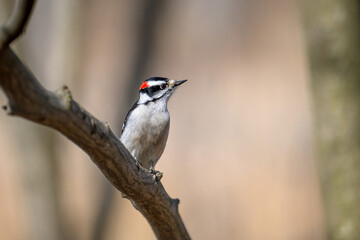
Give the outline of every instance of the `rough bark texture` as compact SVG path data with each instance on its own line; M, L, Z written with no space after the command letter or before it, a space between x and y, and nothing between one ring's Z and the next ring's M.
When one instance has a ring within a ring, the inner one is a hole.
M8 98L8 105L2 107L11 115L20 116L33 121L56 129L85 151L114 186L128 197L136 208L146 217L159 239L190 239L178 213L179 200L169 198L161 183L154 183L151 175L144 169L138 169L131 155L112 132L107 124L101 122L79 106L72 98L69 90L65 86L55 93L45 90L10 49L7 48L0 52L0 85Z
M319 162L319 168L327 217L328 239L358 239L360 234L360 208L358 207L360 199L359 187L360 183L360 133L359 129L360 113L359 103L360 99L360 62L359 1L353 0L340 1L332 0L321 0L317 1L306 1L305 8L306 31L308 40L313 89L317 122L317 131Z

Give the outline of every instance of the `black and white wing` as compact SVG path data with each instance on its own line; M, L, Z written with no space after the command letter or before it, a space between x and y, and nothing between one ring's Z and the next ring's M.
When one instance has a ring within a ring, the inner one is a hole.
M137 106L138 101L136 101L133 105L128 112L126 116L122 127L121 134L122 134L125 128L129 117L131 113Z

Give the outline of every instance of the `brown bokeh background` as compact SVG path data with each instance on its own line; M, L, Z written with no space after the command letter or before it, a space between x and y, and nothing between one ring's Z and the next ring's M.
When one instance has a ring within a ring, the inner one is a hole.
M180 199L180 213L193 239L219 239L280 240L325 239L325 220L315 155L314 110L308 59L301 9L297 1L280 0L266 1L241 0L207 1L132 1L38 0L26 33L12 46L45 87L53 91L66 84L72 92L74 99L102 121L107 121L116 134L120 133L121 125L127 111L136 99L138 87L143 80L152 76L164 76L176 79L189 79L170 100L171 128L166 150L156 167L164 173L162 182L171 197ZM109 184L89 158L77 147L55 131L18 118L9 117L0 113L0 239L155 239L150 227L140 213ZM11 12L13 1L0 0L0 21L4 21ZM0 93L0 103L6 103L5 95Z

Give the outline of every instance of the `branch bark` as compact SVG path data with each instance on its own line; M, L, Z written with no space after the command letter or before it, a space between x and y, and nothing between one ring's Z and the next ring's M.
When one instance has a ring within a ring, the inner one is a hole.
M190 239L178 211L179 200L170 198L160 182L156 183L146 169L136 167L135 161L128 151L110 129L108 124L101 122L81 107L78 103L73 100L69 89L65 86L55 92L48 91L44 88L7 45L11 43L22 31L30 14L34 0L25 1L19 0L17 4L13 15L0 32L0 86L7 97L9 103L2 108L10 115L19 116L43 125L56 129L86 152L106 177L115 187L129 198L136 209L140 211L148 221L158 239Z

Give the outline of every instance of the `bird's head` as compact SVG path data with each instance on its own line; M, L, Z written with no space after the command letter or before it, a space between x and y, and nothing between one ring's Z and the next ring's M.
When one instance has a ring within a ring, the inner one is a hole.
M145 104L149 102L153 102L162 99L167 101L178 86L187 81L188 80L184 80L178 81L162 77L153 77L144 81L140 87L140 96L139 103L141 104Z

